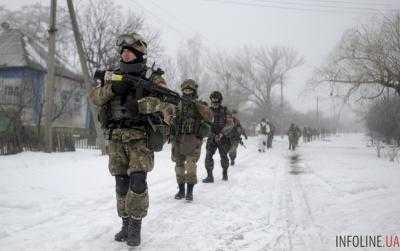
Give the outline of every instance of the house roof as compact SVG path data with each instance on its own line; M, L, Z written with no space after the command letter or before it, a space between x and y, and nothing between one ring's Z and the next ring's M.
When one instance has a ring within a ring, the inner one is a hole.
M0 68L17 67L28 67L40 71L47 72L47 48L39 42L34 40L21 32L19 29L11 29L3 25L3 31L0 35ZM82 75L67 62L56 55L56 75L76 80L82 82L83 80Z

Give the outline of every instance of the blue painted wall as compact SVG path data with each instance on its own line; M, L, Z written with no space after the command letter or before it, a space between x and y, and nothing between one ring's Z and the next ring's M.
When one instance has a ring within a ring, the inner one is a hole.
M45 72L35 70L25 67L8 67L0 69L0 78L17 79L24 79L31 80L33 84L34 101L33 108L33 122L36 126L39 121L39 113L42 100L44 95L42 95L44 90L44 86Z

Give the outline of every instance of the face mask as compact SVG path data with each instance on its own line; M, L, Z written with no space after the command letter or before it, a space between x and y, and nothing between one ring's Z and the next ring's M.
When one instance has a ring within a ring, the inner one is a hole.
M219 106L221 104L218 102L213 102L212 101L211 106L215 108Z

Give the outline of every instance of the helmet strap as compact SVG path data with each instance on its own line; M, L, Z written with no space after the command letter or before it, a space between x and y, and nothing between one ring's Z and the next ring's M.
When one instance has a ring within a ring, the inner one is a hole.
M131 62L127 63L120 61L120 70L124 73L140 74L141 73L146 70L146 66L145 63L140 62L136 62L135 64L136 59Z

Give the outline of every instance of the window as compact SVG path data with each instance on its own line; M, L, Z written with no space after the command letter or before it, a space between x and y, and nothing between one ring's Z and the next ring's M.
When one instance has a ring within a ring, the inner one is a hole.
M63 90L62 92L61 90L60 98L61 104L66 104L69 100L71 95L71 91Z
M21 89L17 86L5 86L4 89L4 94L8 96L13 96L18 97L20 90Z

